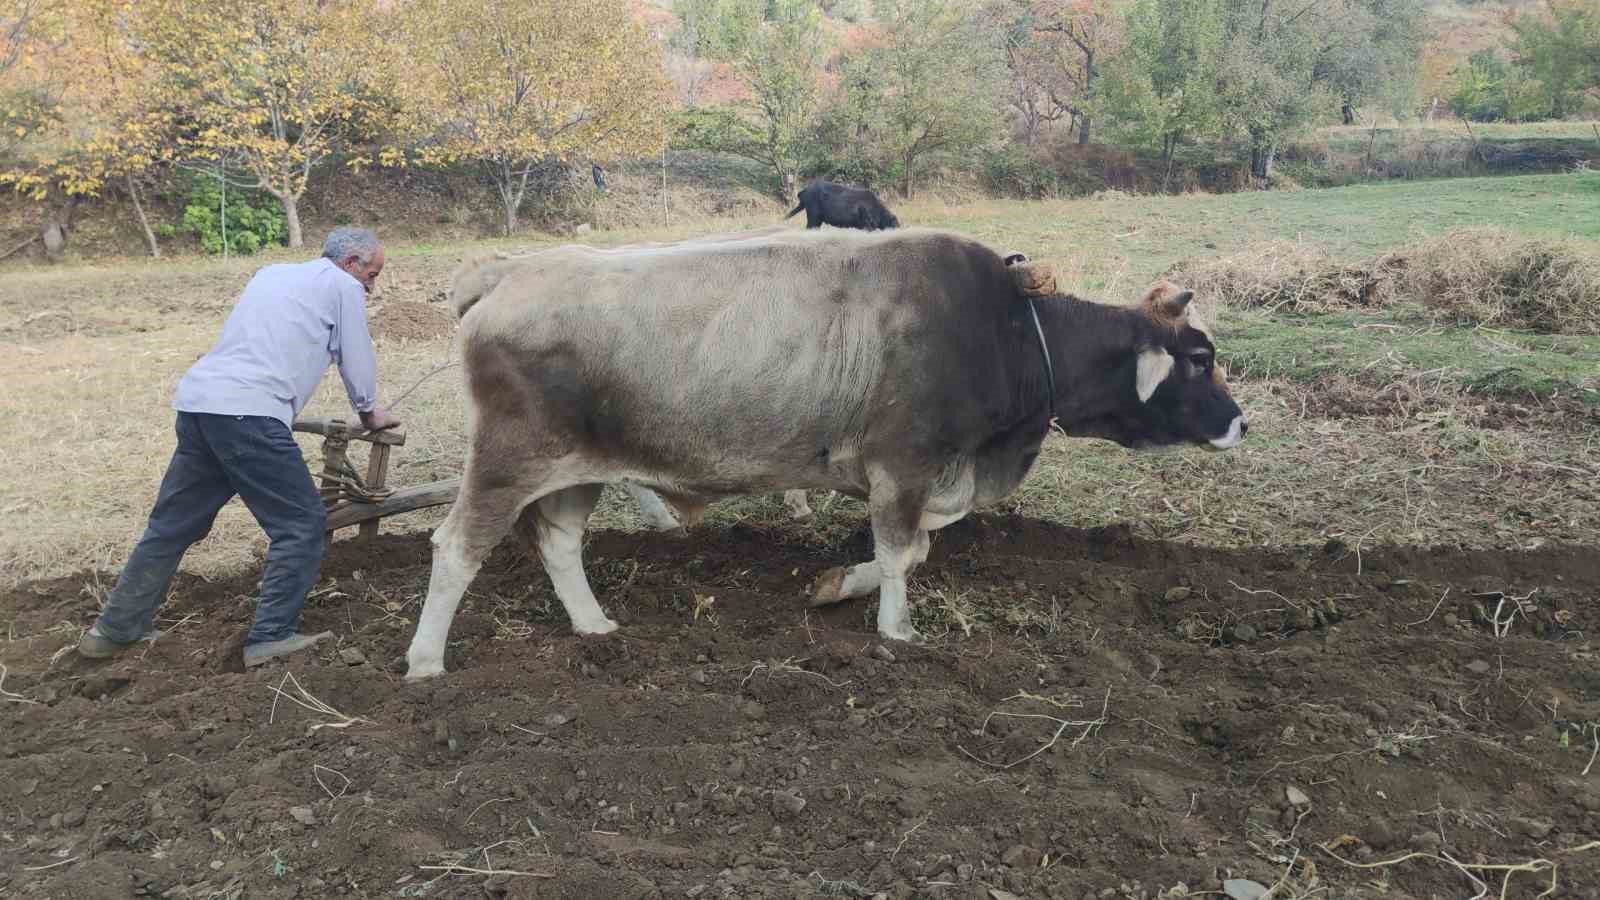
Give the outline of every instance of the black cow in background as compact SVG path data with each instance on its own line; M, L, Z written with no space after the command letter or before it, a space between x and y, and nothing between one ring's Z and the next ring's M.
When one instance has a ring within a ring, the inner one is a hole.
M855 228L867 231L899 227L899 221L871 190L840 185L826 180L815 180L799 192L797 206L786 215L787 220L804 209L807 215L807 229L813 229L825 224L841 228Z

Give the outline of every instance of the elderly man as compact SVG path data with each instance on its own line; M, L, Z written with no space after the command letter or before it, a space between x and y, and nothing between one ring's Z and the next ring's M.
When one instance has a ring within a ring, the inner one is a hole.
M83 657L106 658L155 635L154 616L185 551L208 533L219 510L238 494L270 539L253 626L244 641L244 663L249 666L311 646L331 633L308 635L297 632L301 609L316 578L324 551L326 512L290 426L315 391L331 361L338 365L351 403L365 428L377 431L400 423L376 404L376 359L368 329L365 300L384 265L384 250L375 235L364 229L338 228L327 237L321 258L306 263L269 265L255 273L225 323L219 342L188 370L177 386L175 399L177 444L146 528L98 619L77 647Z

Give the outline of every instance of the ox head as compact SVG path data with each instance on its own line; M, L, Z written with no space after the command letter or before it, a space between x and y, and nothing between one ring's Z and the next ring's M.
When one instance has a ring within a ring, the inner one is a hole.
M1133 379L1136 404L1117 417L1119 434L1107 435L1125 446L1140 447L1192 444L1223 451L1236 445L1248 431L1248 421L1228 390L1224 369L1216 362L1210 331L1191 306L1194 292L1163 281L1149 289L1138 304L1138 312L1155 322L1155 329L1140 329L1148 338L1137 350Z

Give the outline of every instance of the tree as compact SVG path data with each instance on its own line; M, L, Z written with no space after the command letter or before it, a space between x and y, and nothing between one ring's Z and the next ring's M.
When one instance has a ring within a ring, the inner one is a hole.
M426 164L468 162L478 165L493 183L503 206L505 234L514 233L531 178L542 164L566 164L573 158L639 157L659 152L666 144L672 87L662 68L660 45L648 37L626 0L413 0L402 12L404 69L395 79L400 132L417 141L417 156Z
M684 122L685 141L697 146L740 155L769 167L777 179L777 193L786 202L794 196L801 162L806 153L818 111L821 75L828 50L820 7L812 0L678 0L673 9L701 55L731 65L750 93L750 101L725 107L692 109Z
M1184 140L1220 134L1224 123L1218 89L1224 42L1223 11L1218 0L1135 0L1127 18L1127 44L1102 75L1103 105L1115 116L1116 128L1124 140L1139 146L1159 147L1169 177L1177 146Z
M14 168L9 177L17 189L41 198L54 187L69 197L97 196L108 183L119 183L128 193L152 257L161 254L143 205L141 181L149 170L172 159L176 149L173 112L162 95L147 59L137 52L132 32L138 10L133 0L78 0L65 9L65 38L55 49L55 61L64 74L54 125L38 134L37 152L27 165Z
M1560 118L1572 113L1575 98L1586 89L1600 85L1600 11L1591 0L1546 0L1542 9L1525 11L1511 19L1513 37L1509 45L1515 62L1530 79L1538 83L1541 109L1533 111L1536 115Z
M378 9L378 0L216 0L204 4L186 0L141 0L137 38L193 127L184 144L189 155L204 160L236 156L254 179L242 187L264 190L283 203L291 248L303 245L298 206L313 170L340 149L349 124L374 106L365 85Z
M1040 0L1029 5L1035 33L1051 52L1070 92L1057 95L1073 97L1067 104L1077 124L1080 145L1090 143L1092 119L1089 109L1101 65L1119 37L1122 20L1109 0Z
M54 55L66 37L65 4L59 0L0 0L0 163L4 163L29 136L48 126L58 113L63 72L54 64L61 61Z
M1224 34L1219 85L1227 131L1244 133L1249 142L1251 175L1267 179L1278 147L1286 138L1315 121L1320 114L1340 107L1348 118L1352 105L1386 94L1396 109L1409 107L1414 101L1419 63L1421 0L1222 0Z
M876 0L873 8L882 32L882 45L870 48L848 66L844 78L854 101L879 121L878 135L887 155L901 166L902 194L913 197L917 163L933 153L970 151L992 140L999 129L998 100L1005 75L1002 38L968 0Z

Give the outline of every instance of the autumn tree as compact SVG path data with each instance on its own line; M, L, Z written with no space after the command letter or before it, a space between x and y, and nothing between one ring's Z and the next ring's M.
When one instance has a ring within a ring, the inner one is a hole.
M662 67L661 48L634 18L628 0L412 0L402 11L404 66L392 85L400 106L399 131L414 141L418 158L426 164L473 163L493 182L503 208L505 233L514 233L532 174L542 164L581 158L640 157L660 152L667 138L672 87Z
M1090 143L1092 131L1092 101L1101 69L1120 37L1124 19L1108 0L1011 0L1022 5L1031 48L1035 48L1035 57L1049 66L1045 84L1051 86L1051 98L1071 112L1080 144Z
M749 101L725 106L690 109L685 122L686 140L696 146L742 156L765 165L777 179L777 193L785 202L794 196L799 172L819 110L820 80L829 47L822 25L822 13L815 0L677 0L673 7L699 55L731 65L750 95Z
M903 193L910 198L914 193L918 163L937 153L966 153L994 139L1000 129L999 104L1005 72L1002 36L970 0L875 0L873 8L882 40L846 65L843 79L853 103L869 111L884 153L899 166Z
M110 183L128 192L151 255L161 254L143 205L143 179L153 168L172 159L177 149L173 108L165 101L148 60L139 53L132 36L137 10L134 0L78 0L62 10L64 27L61 40L52 45L49 65L59 71L57 110L50 123L35 133L28 160L18 162L6 176L16 188L42 200L53 189L69 197L96 196Z
M290 247L303 245L298 206L313 171L340 150L349 125L371 107L372 99L366 88L378 0L162 0L140 0L137 38L158 74L162 87L173 94L192 126L184 146L190 156L204 160L237 159L251 177L242 187L266 191L284 205Z
M64 80L58 53L66 34L65 3L60 0L0 0L0 164L4 164L25 140L50 124L59 112L60 92Z

